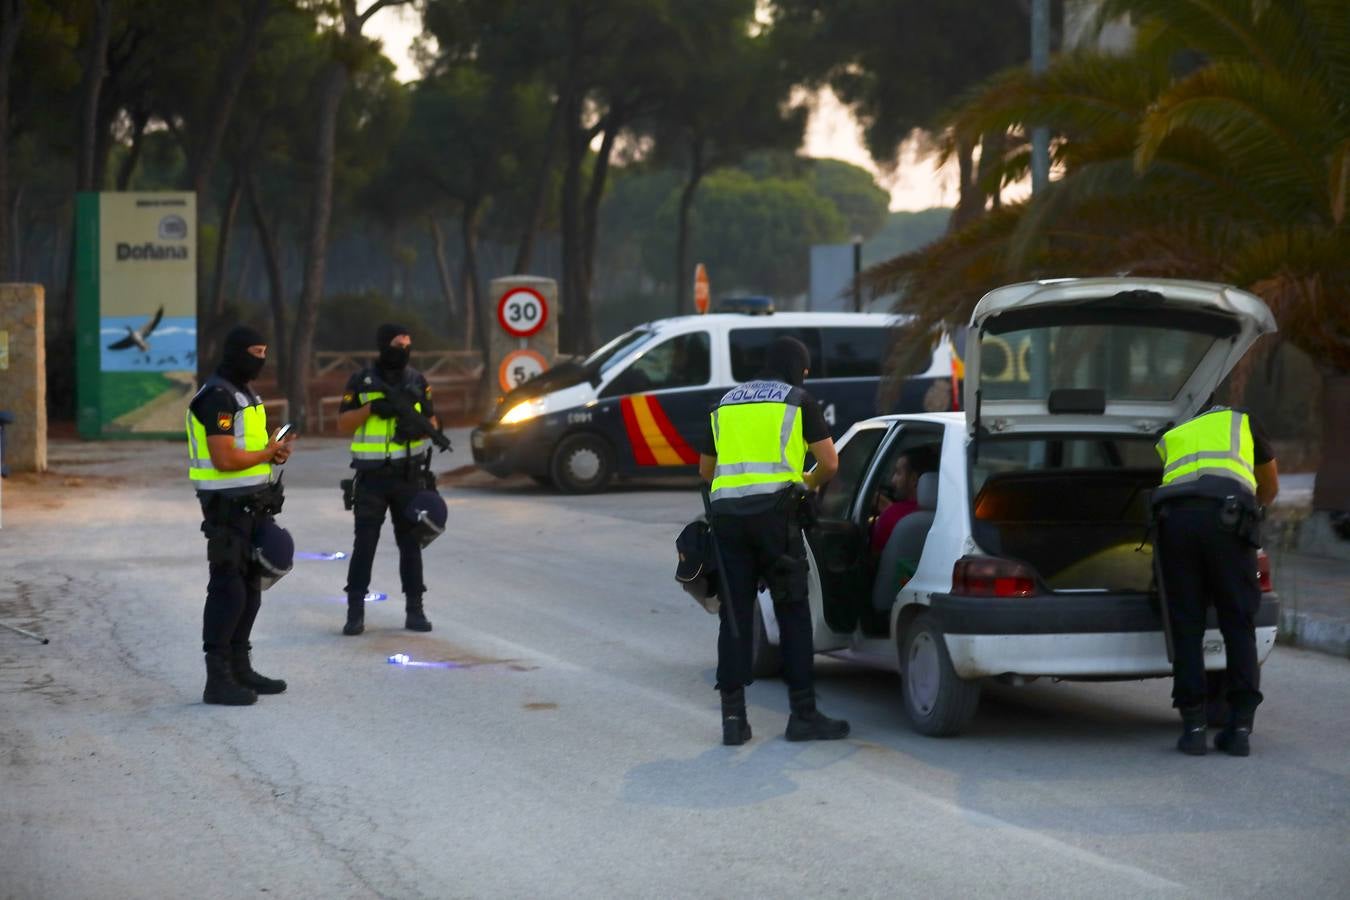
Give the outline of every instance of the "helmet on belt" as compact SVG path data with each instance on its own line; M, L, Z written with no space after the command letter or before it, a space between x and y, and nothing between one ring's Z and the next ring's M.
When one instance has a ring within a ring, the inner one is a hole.
M414 524L413 532L423 549L444 532L447 520L447 508L443 499L435 491L424 490L418 492L411 498L404 511L405 516Z
M267 590L293 569L294 541L287 530L269 520L260 523L255 529L253 535L253 558L260 573L261 589Z

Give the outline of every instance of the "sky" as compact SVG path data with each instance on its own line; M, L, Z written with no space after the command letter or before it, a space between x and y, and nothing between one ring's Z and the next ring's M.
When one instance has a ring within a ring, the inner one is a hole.
M871 171L880 185L890 193L892 210L918 210L939 206L954 206L957 198L957 178L954 165L938 168L933 160L921 158L916 145L909 141L902 147L900 164L892 174L879 173L863 145L859 126L845 106L827 89L818 96L807 125L803 151L808 156L843 160ZM410 7L397 6L381 9L367 23L364 33L383 42L385 54L397 65L397 77L402 81L414 80L420 75L409 54L410 45L421 31L420 15Z

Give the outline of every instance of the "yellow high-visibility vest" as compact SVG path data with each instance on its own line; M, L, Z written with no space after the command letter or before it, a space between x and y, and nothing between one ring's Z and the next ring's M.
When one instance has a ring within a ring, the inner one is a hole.
M353 435L350 448L353 459L361 461L401 459L420 454L429 450L430 440L423 438L416 439L409 443L400 443L394 439L398 419L377 416L372 413ZM358 406L386 396L383 391L371 390L358 393ZM417 412L422 413L421 400L413 402L413 407Z
M272 465L268 461L239 471L219 471L213 465L210 458L205 427L188 406L185 423L189 455L189 478L197 491L237 491L243 494L272 481ZM206 391L219 387L227 391L237 405L229 424L233 431L234 446L241 450L253 451L265 448L269 442L265 410L260 397L251 391L246 393L218 376L212 376L203 385L197 396Z
M784 382L754 381L735 387L725 395L710 415L717 459L711 489L711 501L724 510L733 511L739 500L781 492L802 483L806 450L799 391Z
M1215 408L1166 432L1155 446L1164 465L1160 488L1154 494L1154 501L1185 496L1212 496L1223 490L1255 495L1254 444L1247 414L1224 408Z

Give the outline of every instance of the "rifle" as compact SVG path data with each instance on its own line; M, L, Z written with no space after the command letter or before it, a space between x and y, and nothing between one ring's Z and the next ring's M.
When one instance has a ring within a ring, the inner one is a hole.
M426 437L442 452L452 450L451 442L430 420L415 409L412 400L402 387L392 387L374 374L367 374L364 380L368 386L383 393L386 399L395 410L399 429L413 438Z

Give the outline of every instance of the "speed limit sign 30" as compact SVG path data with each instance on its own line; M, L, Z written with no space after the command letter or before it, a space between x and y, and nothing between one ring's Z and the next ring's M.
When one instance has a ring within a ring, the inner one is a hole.
M508 392L542 373L547 367L547 362L543 355L535 351L527 349L520 349L508 353L503 359L499 367L499 383L504 391Z
M497 312L499 324L510 335L521 338L530 337L544 328L548 318L548 305L543 295L531 287L516 287L504 293L499 302Z

